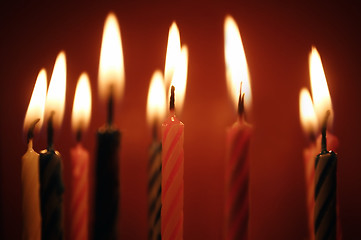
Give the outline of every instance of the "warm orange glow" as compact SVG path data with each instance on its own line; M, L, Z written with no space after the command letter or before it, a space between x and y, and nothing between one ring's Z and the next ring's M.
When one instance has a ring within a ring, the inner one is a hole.
M166 110L166 102L165 89L163 77L162 72L158 70L156 71L155 71L152 77L149 89L147 103L147 121L150 126L154 124L160 124L163 120L165 116Z
M333 111L332 106L331 99L327 83L326 78L322 64L321 58L316 48L313 46L311 52L309 56L309 64L311 84L312 93L315 111L317 115L319 124L323 122L327 111L330 110L330 116L328 122L328 127L332 127L333 117Z
M88 76L86 73L82 73L80 77L79 78L77 85L74 99L72 115L72 127L73 131L77 131L79 130L84 131L88 128L90 120L91 112L91 103L92 105L91 90Z
M122 48L120 30L118 22L116 17L114 13L109 13L105 22L101 50L99 68L98 81L99 95L102 100L107 100L109 96L112 96L119 100L123 95L124 87L125 83L124 76L124 71L123 52Z
M316 135L318 127L316 114L315 113L313 103L309 92L306 88L302 88L300 92L299 104L300 104L299 110L300 112L300 119L302 127L306 135Z
M53 124L57 129L61 125L63 118L65 106L66 81L66 59L65 52L61 51L58 55L54 67L50 82L46 100L45 115L47 120L52 112L54 112L53 119Z
M179 60L175 69L173 77L170 85L175 87L175 109L178 114L182 111L183 105L185 98L186 87L187 83L188 61L188 49L186 45L181 48L181 52ZM170 92L170 87L169 89L169 94Z
M174 73L176 67L178 63L181 50L180 35L178 28L175 22L173 22L169 30L167 49L166 55L165 70L164 74L165 82L166 89L168 89L172 80Z
M242 82L242 93L245 93L245 103L244 103L246 111L249 111L251 104L252 97L248 67L244 50L239 30L235 21L232 17L228 15L225 19L224 26L225 61L226 67L226 77L228 89L229 93L234 104L237 109L239 99L241 82Z
M24 124L24 131L26 132L29 128L32 123L37 119L40 119L35 128L35 130L39 130L41 128L43 121L45 104L47 87L47 77L45 69L41 69L37 77L37 78L31 98L25 117Z

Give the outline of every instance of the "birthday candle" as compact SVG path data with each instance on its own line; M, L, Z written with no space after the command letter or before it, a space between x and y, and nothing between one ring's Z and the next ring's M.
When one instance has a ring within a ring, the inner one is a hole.
M42 239L63 239L64 235L63 228L63 201L64 185L62 177L62 160L59 152L54 149L53 142L53 135L54 127L60 127L63 117L65 102L66 78L66 61L64 52L60 52L56 60L47 95L45 111L47 122L48 145L46 150L41 151L39 158L40 186L41 213L42 219Z
M326 137L326 129L330 127L332 123L334 114L333 113L331 99L327 84L326 77L323 68L321 58L315 47L313 46L309 57L309 61L311 85L315 111L321 128L322 137L321 142L321 153L317 155L315 162L315 197L314 222L315 240L326 239L339 239L342 237L339 225L337 209L337 180L336 176L337 168L337 157L335 153L327 150Z
M165 78L166 86L170 84L170 116L162 123L162 199L161 222L161 235L163 240L176 239L183 239L183 224L184 218L183 214L184 196L184 152L183 148L184 136L184 125L175 115L175 108L181 110L184 101L186 86L188 59L188 51L185 46L181 47L178 45L169 42L175 40L180 44L178 28L174 22L170 28L168 41L167 60L169 57L176 58L172 61L166 60L166 67ZM172 33L176 33L176 38L171 37ZM172 46L175 47L175 51L168 48ZM170 62L172 62L173 66L169 66ZM171 74L168 73L170 70Z
M41 127L43 120L44 108L45 104L47 85L46 72L43 68L39 73L37 79L29 105L24 122L24 131L27 132L28 147L27 152L23 155L22 160L21 178L22 182L22 239L27 240L29 239L34 240L41 240L41 222L40 205L39 192L40 188L39 181L39 154L33 150L33 134L35 127L38 131Z
M116 239L118 236L118 213L120 193L119 159L121 138L121 132L118 130L113 122L113 113L115 100L119 100L123 93L125 81L124 80L124 72L123 53L119 26L118 21L114 13L109 13L105 22L100 57L98 79L98 87L101 100L107 101L107 123L97 131L97 137L96 164L95 170L96 174L95 189L95 214L94 239Z
M148 205L149 239L156 240L161 239L161 182L162 174L161 176L162 163L161 159L162 149L162 145L158 134L160 122L164 120L166 101L164 83L162 73L159 71L155 71L150 84L147 103L147 117L148 123L152 128L153 140L149 150L148 177Z
M88 233L89 217L89 153L83 146L81 142L82 132L86 130L89 124L91 111L91 95L89 79L87 73L82 73L77 84L73 107L72 118L72 130L76 133L77 143L75 147L71 149L70 153L71 161L71 208L70 206L71 221L70 238L73 240L85 240L89 239Z
M249 107L251 103L251 94L249 77L247 63L239 31L235 21L231 16L227 16L224 23L225 33L225 55L227 83L228 89L234 103L238 105L238 119L229 129L227 133L226 151L227 151L225 166L226 200L225 201L225 239L248 239L249 203L249 148L252 131L252 127L245 121L245 112Z

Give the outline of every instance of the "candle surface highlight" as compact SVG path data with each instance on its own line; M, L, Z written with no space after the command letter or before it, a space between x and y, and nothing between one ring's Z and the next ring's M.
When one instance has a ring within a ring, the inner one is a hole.
M70 150L71 166L71 221L70 238L73 240L85 240L89 239L89 153L82 145L81 140L82 134L87 128L89 124L91 113L91 93L89 79L87 73L82 73L77 84L73 107L72 118L72 130L76 133L77 145Z
M249 148L252 132L252 127L245 120L245 113L250 110L251 100L251 91L247 63L240 34L236 23L231 16L226 16L224 26L224 34L226 73L227 86L232 100L238 107L238 120L227 130L225 172L225 187L226 191L225 208L225 228L224 239L230 240L235 239L248 239L249 226L249 170L250 166L249 153Z
M148 175L148 222L149 228L148 239L156 240L161 239L161 181L162 177L161 173L162 165L162 161L161 157L162 151L162 145L159 136L159 126L158 126L165 116L166 104L165 90L162 73L158 70L153 74L149 88L147 104L147 119L148 123L152 129L153 140L149 150Z
M124 85L124 74L123 55L118 21L114 13L109 13L105 22L100 57L98 81L98 88L101 99L108 101L107 123L97 131L97 143L95 167L96 176L95 183L95 208L94 239L118 239L118 215L120 192L119 160L121 137L120 132L113 123L114 100L118 100L122 97Z
M39 154L33 150L33 134L34 128L38 131L41 127L44 113L47 85L46 76L46 72L43 68L39 73L37 79L25 118L24 123L24 131L28 133L28 148L22 159L21 177L22 187L22 239L41 240L41 225L40 202L39 193L40 189L39 176Z
M185 46L181 47L174 43L173 47L177 49L182 49L179 53L176 62L170 85L170 100L169 104L170 108L170 116L162 123L162 199L161 222L161 235L163 240L176 239L183 239L183 227L184 217L183 213L184 203L184 152L183 148L184 136L184 124L175 117L175 109L181 109L184 101L185 90L186 86L187 74L188 54ZM173 50L167 49L167 52L176 52L179 50ZM167 46L172 46L169 42ZM179 97L180 103L177 103Z
M59 152L54 149L53 144L53 135L54 127L60 127L63 116L65 103L66 69L65 52L60 52L56 60L47 95L45 111L45 115L47 120L48 144L47 149L41 151L39 158L40 186L41 213L42 219L42 239L64 239L63 212L63 201L64 185L62 177L62 160Z

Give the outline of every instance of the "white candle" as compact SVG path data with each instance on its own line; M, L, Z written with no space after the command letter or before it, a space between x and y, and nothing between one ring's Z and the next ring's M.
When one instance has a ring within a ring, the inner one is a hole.
M39 154L33 150L33 142L32 138L34 127L39 130L43 121L44 107L46 95L47 82L46 77L46 73L43 68L39 73L29 105L24 122L24 129L28 136L28 147L27 152L23 155L22 160L21 178L22 182L22 224L22 238L27 239L36 240L41 239L41 218L40 211L39 188ZM34 125L38 120L38 125Z

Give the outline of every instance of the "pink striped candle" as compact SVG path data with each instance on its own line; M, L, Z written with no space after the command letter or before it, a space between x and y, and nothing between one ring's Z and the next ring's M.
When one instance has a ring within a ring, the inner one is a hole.
M252 130L251 126L245 122L243 115L240 115L239 119L229 128L227 134L226 149L227 153L226 157L225 174L226 191L225 210L226 223L225 230L225 239L229 240L236 239L248 239L249 202L249 147Z
M238 105L238 121L231 126L227 132L225 172L225 187L226 191L225 196L225 229L224 238L228 240L240 240L248 239L249 205L249 171L250 167L249 152L249 148L252 132L252 128L245 120L245 114L251 105L251 94L250 80L248 72L248 67L243 45L238 27L234 19L230 16L226 16L224 26L225 59L226 67L226 77L229 93L236 107Z
M70 235L72 240L84 240L89 239L88 235L89 205L89 181L88 183L89 175L89 153L83 147L81 143L77 143L77 144L71 151L71 213L71 231Z
M76 89L74 100L72 115L72 129L76 132L77 142L76 146L72 148L70 153L71 161L71 205L70 209L71 219L70 240L85 240L89 239L89 152L80 144L82 132L88 127L91 113L91 93L89 79L87 73L82 73L79 78Z
M163 240L176 239L183 239L183 211L184 189L184 182L183 178L184 174L184 152L183 148L184 136L184 124L175 117L174 110L174 88L172 85L171 100L171 115L162 123L162 199L161 222L161 234Z

